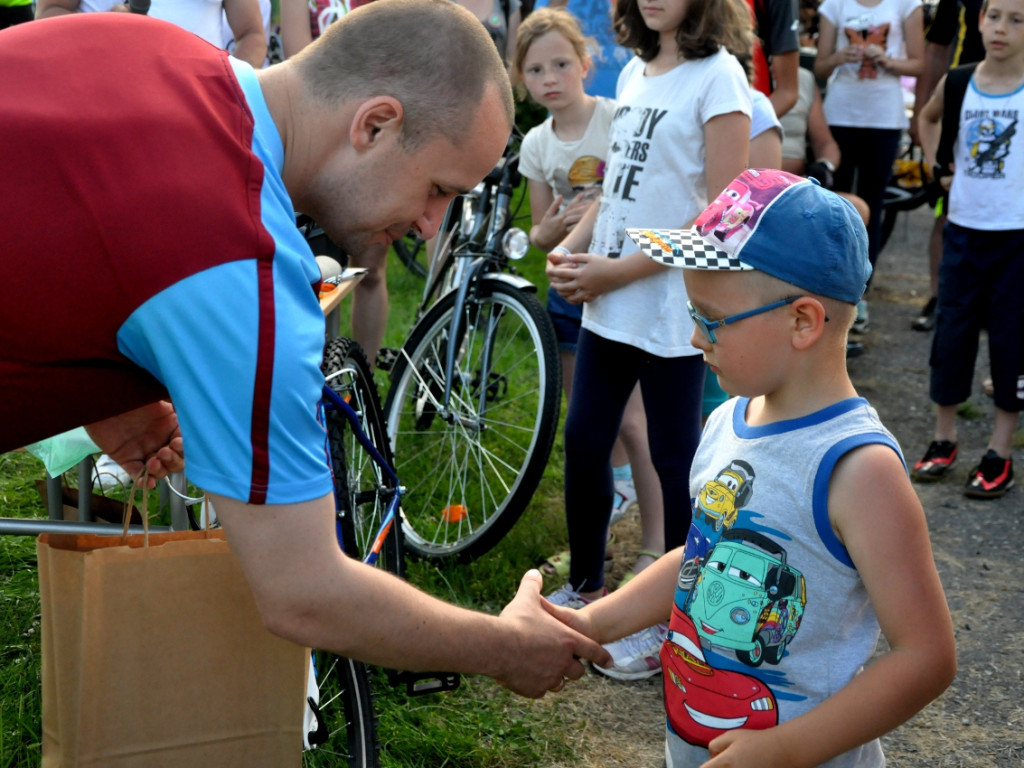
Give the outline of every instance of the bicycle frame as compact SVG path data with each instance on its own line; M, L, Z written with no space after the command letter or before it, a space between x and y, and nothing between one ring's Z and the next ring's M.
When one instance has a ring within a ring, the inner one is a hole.
M365 564L374 565L379 557L382 546L391 530L398 512L401 497L404 492L393 469L381 455L362 429L356 413L348 403L329 386L325 384L323 388L323 401L325 408L338 410L343 414L352 429L353 433L375 462L395 485L395 490L388 502L385 515L375 536L373 544L362 560ZM339 527L339 543L344 548Z
M511 142L501 160L482 182L469 194L453 200L446 211L440 231L449 234L438 242L417 318L421 317L433 303L447 293L441 290L447 282L453 283L456 294L456 308L452 315L444 373L445 382L442 400L435 404L443 418L450 418L453 373L462 330L463 310L470 292L476 289L482 276L487 272L502 273L507 269L510 258L502 242L512 223L511 209L512 197L521 177L518 171L519 154L510 151ZM482 362L483 373L489 372L493 326L492 322L485 337L486 348ZM521 289L536 292L536 286L521 278L517 284ZM487 386L481 386L480 409L485 410ZM460 226L452 227L452 218L455 214L461 217ZM472 214L470 226L465 214L467 204ZM447 246L447 254L439 265L439 256L445 253ZM455 236L459 242L450 243Z

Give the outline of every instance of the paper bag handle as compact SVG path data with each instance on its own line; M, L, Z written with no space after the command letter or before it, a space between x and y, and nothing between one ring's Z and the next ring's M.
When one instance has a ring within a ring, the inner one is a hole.
M133 511L135 507L135 497L137 489L141 491L142 503L140 513L142 520L144 543L144 548L148 549L149 543L148 495L147 490L149 473L147 469L143 469L142 473L133 479L126 504L123 521L122 542L127 544L129 527Z

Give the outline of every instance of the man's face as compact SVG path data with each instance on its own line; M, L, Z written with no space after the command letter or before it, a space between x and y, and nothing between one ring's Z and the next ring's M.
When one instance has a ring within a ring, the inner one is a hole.
M448 204L454 196L468 192L494 167L503 152L509 133L499 95L492 89L467 117L471 124L464 141L457 147L441 135L408 152L396 135L383 137L372 151L357 154L355 160L337 153L317 177L310 199L316 202L314 217L334 242L350 253L360 254L376 248L383 249L412 230L426 240L436 234Z

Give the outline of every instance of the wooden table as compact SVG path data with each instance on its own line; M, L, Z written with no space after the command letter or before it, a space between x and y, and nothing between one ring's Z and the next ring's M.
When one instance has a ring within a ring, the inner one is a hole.
M341 274L340 281L334 289L319 294L319 302L326 318L327 334L328 338L337 338L339 334L340 313L339 309L341 301L353 290L355 286L365 275L367 271L365 268L347 268Z

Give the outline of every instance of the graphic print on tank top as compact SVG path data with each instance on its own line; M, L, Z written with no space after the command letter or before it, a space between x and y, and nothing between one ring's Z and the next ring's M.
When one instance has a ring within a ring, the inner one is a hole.
M666 708L671 729L690 744L705 747L716 737L733 729L766 729L779 724L778 699L788 696L785 672L778 666L793 650L807 602L807 585L798 563L790 562L785 546L786 536L765 526L763 517L748 506L754 498L757 471L747 462L736 458L702 486L693 504L693 518L677 583L668 636L661 650Z

